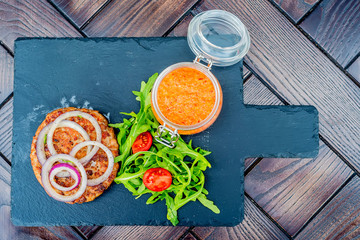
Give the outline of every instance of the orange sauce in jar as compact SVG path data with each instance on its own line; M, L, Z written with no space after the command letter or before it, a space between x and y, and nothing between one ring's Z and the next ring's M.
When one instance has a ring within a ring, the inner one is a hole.
M210 79L203 73L193 68L183 67L174 70L167 74L162 80L158 88L157 97L157 103L162 114L171 122L179 125L190 126L200 123L208 117L214 108L216 95L214 86Z

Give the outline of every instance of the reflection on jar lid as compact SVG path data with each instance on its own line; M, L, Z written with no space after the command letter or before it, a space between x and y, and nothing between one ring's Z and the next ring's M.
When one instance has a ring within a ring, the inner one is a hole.
M199 123L206 119L210 114L214 107L215 101L215 89L213 84L209 78L203 73L193 68L183 67L174 70L167 74L162 80L158 88L157 101L161 112L170 122L181 125L194 125Z

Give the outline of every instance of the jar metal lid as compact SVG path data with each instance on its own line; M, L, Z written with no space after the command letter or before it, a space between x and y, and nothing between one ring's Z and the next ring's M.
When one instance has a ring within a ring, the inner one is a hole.
M201 13L195 16L190 23L188 29L187 40L190 48L196 56L202 58L205 62L210 63L216 66L228 66L238 63L246 54L250 47L250 37L246 27L236 16L231 13L221 10L210 10Z

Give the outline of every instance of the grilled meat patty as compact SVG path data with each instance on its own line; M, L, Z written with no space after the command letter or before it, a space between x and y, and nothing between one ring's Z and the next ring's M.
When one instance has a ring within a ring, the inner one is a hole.
M81 111L90 114L96 119L100 126L102 133L102 138L101 143L110 149L110 150L115 158L118 154L118 144L113 130L110 126L109 128L107 119L101 114L98 111L86 109L79 109L72 107L68 107L55 110L47 115L45 119L38 128L32 141L30 159L36 178L42 186L41 177L41 172L42 166L37 157L36 150L36 145L39 134L42 129L50 123L54 121L57 117L66 112L73 111ZM56 128L53 138L53 143L56 151L59 153L69 154L73 147L79 143L84 141L84 139L78 132L71 128L65 127ZM80 203L93 201L97 197L101 195L110 185L116 176L120 164L115 163L110 176L103 182L95 186L87 186L85 191L82 196L70 203ZM106 153L100 148L93 158L84 166L88 179L93 179L102 175L107 170L108 161ZM96 141L96 135L95 128L87 119L78 116L66 119L77 123L87 132L91 139L89 140ZM71 186L75 181L70 177L55 177L56 182L60 185L66 187ZM87 148L86 146L77 153L75 157L79 159L85 156ZM77 191L79 187L77 187L70 191L65 192L55 189L59 194L70 195ZM51 155L46 144L45 145L45 152L48 159Z

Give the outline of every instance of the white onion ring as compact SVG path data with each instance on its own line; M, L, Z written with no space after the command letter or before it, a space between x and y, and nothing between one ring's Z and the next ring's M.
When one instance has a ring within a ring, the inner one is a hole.
M46 192L52 197L56 200L64 202L71 202L77 199L82 196L82 195L85 191L87 186L87 176L84 168L82 165L78 160L71 156L66 154L58 154L50 157L45 163L42 168L41 175L41 177L42 183ZM52 187L49 180L49 174L52 167L55 162L62 160L63 159L64 159L72 162L77 168L80 172L81 177L80 186L80 187L77 192L72 195L67 196L57 193Z
M94 126L96 133L96 140L97 142L101 142L102 135L101 134L101 129L97 121L94 117L87 113L80 111L69 111L71 112L66 112L58 117L57 117L53 123L54 124L50 129L47 138L47 145L50 152L53 155L57 154L57 153L53 145L53 135L55 130L60 122L67 118L72 117L80 116L90 121L90 123ZM81 159L84 165L88 162L89 162L91 158L95 155L99 148L100 147L96 146L91 150L91 152Z
M99 177L95 179L90 179L87 181L87 185L90 186L94 186L99 184L105 181L110 175L113 169L114 163L114 158L111 151L104 145L102 143L94 141L86 141L78 144L71 150L70 154L71 156L75 156L78 151L83 147L89 145L93 145L102 148L102 150L104 150L107 155L108 159L108 165L106 170L104 174ZM81 162L82 160L83 159L78 160Z
M41 165L43 165L44 164L46 160L45 149L44 139L46 135L47 134L54 123L52 122L46 126L40 131L36 144L36 151L37 157ZM58 124L56 128L64 127L68 127L73 129L81 134L81 136L86 140L84 141L89 141L90 139L89 135L88 134L80 125L75 122L67 120L63 120ZM87 154L91 150L91 146L87 150Z
M50 175L49 176L51 185L55 188L62 191L68 191L72 190L78 186L81 178L80 174L76 168L69 164L65 163L59 163L61 164L54 165L50 171ZM55 175L63 171L66 171L75 181L75 182L72 186L68 187L64 187L58 184L54 179Z

